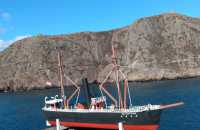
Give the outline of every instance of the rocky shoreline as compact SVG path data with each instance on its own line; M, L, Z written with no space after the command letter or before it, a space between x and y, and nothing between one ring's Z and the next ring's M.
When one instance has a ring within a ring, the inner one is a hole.
M57 89L60 87L58 86L46 86L44 87L37 87L30 89L20 89L20 88L16 90L0 89L0 93L6 93L21 92L25 92L35 90L42 90L53 89ZM130 81L128 82L143 83L153 82L162 81L174 80L178 80L193 79L200 79L200 76L196 76L194 77L180 77L173 79L168 79L154 80L146 80L140 81L142 80L134 81ZM65 86L65 88L67 87L69 86Z
M182 78L196 77L200 76L200 19L172 13L167 13L155 16L142 18L137 21L132 25L122 28L109 31L99 32L84 32L67 35L62 35L50 36L40 35L18 41L14 43L9 47L0 53L0 91L11 91L39 89L44 89L59 85L57 69L57 54L56 47L62 47L64 57L65 73L71 77L75 82L79 83L81 78L87 77L91 83L94 80L102 81L103 77L107 74L111 67L111 43L116 44L118 61L123 66L122 71L127 74L129 80L134 81L145 81ZM48 82L51 85L47 85Z

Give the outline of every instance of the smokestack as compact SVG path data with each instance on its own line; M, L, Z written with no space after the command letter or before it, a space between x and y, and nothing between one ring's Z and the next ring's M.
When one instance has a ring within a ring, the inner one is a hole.
M82 92L84 92L86 104L87 104L87 107L89 107L91 102L91 95L89 86L87 78L83 78L82 81Z

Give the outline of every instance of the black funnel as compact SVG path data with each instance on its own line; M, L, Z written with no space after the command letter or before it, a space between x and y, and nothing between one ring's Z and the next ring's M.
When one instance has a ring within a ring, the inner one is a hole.
M82 81L82 92L83 92L85 97L83 98L85 98L85 102L88 107L90 106L91 100L91 95L89 86L87 78L83 78Z

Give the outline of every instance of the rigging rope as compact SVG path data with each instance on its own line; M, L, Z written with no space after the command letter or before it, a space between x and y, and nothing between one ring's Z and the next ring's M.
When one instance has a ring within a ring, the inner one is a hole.
M80 94L80 89L79 89L76 100L75 105L76 106L77 106Z
M100 88L101 96L104 97L101 87ZM106 100L105 102L106 108L108 108Z
M119 69L119 71L123 76L126 81L127 88L128 92L128 96L130 105L132 108L132 99L131 98L129 86L127 78L123 72Z

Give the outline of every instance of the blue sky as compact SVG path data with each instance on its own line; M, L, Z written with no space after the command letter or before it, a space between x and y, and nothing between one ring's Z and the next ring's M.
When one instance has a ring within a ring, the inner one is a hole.
M200 17L200 0L0 0L0 49L5 47L12 42L27 36L31 36L39 34L62 34L78 32L87 31L99 31L122 27L128 25L132 23L139 18L146 16L150 16L162 13L169 12L175 12L195 17Z

